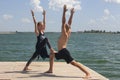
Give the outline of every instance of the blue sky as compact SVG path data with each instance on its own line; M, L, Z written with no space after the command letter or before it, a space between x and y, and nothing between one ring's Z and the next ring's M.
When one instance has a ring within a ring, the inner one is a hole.
M74 15L72 26L72 31L81 31L95 29L93 30L97 30L116 31L120 31L120 0L72 0L77 2L76 3L76 4L72 4L71 0L66 0L62 1L62 4L58 4L61 2L61 0L40 0L40 5L38 2L38 5L46 10L46 23L47 27L46 28L46 32L59 32L61 28L61 24L62 8L61 6L65 3L63 2L69 1L68 6L74 5L75 8L77 4L76 11ZM42 19L42 12L38 10L37 12L35 9L33 8L35 8L37 4L33 4L31 0L0 0L0 31L20 31L25 32L23 31L32 32L34 31L34 26L31 15L30 11L32 8L35 12L35 14L37 21L41 21ZM67 20L69 16L69 12L66 17L67 17ZM51 1L51 5L50 3ZM69 5L70 4L72 5Z

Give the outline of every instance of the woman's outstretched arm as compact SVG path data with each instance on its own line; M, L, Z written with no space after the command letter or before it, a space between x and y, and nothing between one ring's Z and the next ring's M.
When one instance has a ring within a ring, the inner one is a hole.
M35 32L38 37L39 32L38 31L37 24L34 14L35 13L31 10L32 17L34 22L35 28Z
M44 30L46 26L46 12L47 11L43 10L43 20Z

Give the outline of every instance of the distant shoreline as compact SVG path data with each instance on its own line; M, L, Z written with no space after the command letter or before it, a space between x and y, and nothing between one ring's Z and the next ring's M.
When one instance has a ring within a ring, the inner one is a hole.
M81 31L71 32L74 33L103 33L107 34L105 33L110 34L120 34L120 31L112 32L113 31L105 32L107 31L94 30L87 31L85 30L86 31ZM35 33L33 32L24 32L12 31L14 32L10 31L12 32L8 31L1 31L0 34L10 34L23 33ZM59 32L45 32L48 33L61 33Z
M0 34L16 34L16 32L0 32Z

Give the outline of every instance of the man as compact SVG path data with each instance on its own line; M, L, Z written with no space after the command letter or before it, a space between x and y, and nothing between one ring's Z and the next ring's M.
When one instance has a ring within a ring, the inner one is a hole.
M68 21L68 23L66 23L66 18L65 14L67 10L67 8L65 4L63 10L62 22L62 26L60 38L58 40L58 53L55 53L56 60L57 59L64 59L69 65L69 63L76 67L77 67L85 73L87 78L90 76L90 73L84 68L82 64L77 62L71 57L70 52L66 49L68 40L70 36L71 32L71 25L74 12L74 8L71 9L71 13L70 17ZM54 51L50 51L52 52L50 56L50 67L48 71L45 73L52 73L53 71L53 67L54 55Z

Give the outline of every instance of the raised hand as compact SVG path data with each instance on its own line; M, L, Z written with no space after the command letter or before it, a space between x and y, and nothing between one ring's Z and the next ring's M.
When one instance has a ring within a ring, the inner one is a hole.
M42 14L45 15L46 13L46 11L44 9Z
M49 52L53 53L57 53L58 52L53 49L53 48L49 50L51 51Z
M66 5L64 5L63 10L66 12L68 10Z
M34 13L32 9L31 12L32 16L34 16Z
M74 8L72 8L71 11L72 15L75 11Z

